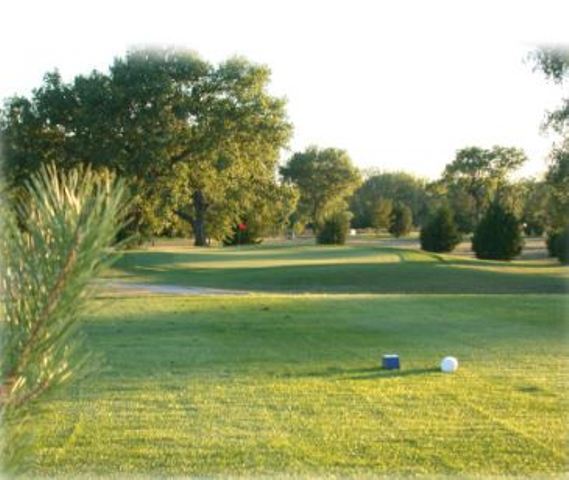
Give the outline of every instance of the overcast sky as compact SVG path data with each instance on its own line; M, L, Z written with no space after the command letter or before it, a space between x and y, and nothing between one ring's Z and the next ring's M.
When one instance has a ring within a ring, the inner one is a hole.
M0 32L2 71L0 78L0 99L15 94L27 94L41 83L44 72L58 68L66 80L93 69L106 70L115 56L122 56L130 46L154 44L177 45L196 50L203 58L215 63L237 53L273 69L271 92L288 97L288 113L296 129L290 149L298 150L312 144L345 148L358 166L394 170L405 170L435 179L460 147L472 145L487 147L497 144L522 147L531 159L522 174L535 174L544 171L546 155L554 138L539 133L545 110L554 108L563 96L561 88L548 82L523 59L539 43L569 43L569 1L373 1L260 0L156 1L47 1L11 0L2 2Z

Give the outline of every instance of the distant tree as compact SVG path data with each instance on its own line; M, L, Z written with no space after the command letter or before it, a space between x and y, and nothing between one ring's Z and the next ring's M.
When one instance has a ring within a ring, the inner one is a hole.
M414 221L418 226L425 219L428 209L427 201L426 182L422 179L404 172L383 172L366 171L367 178L354 194L350 201L350 209L354 215L352 223L355 228L366 228L373 227L374 217L374 211L380 199L390 200L395 203L403 203L411 208Z
M393 209L393 201L390 199L381 198L381 196L375 203L372 209L371 214L371 226L377 230L385 229L388 230L391 224L391 220Z
M454 215L454 220L458 228L461 233L469 233L473 231L476 225L476 204L474 198L459 184L455 182L449 183L443 179L438 180L427 184L428 202L430 212L434 212L444 206L450 208ZM433 217L430 214L429 220Z
M351 213L347 211L339 211L331 214L326 218L324 220L321 227L317 233L317 243L322 244L336 244L341 245L345 244L350 226Z
M520 254L523 246L523 240L521 234L521 226L517 218L510 212L497 202L493 202L478 225L472 239L472 248L478 258L483 259L510 260Z
M299 218L311 223L318 229L324 222L328 215L344 209L346 204L346 200L360 184L361 178L358 170L354 167L350 158L345 151L333 148L319 149L313 145L304 151L295 153L280 170L282 176L285 182L296 185L299 191L298 214Z
M391 219L389 227L389 231L393 236L398 237L406 235L411 231L413 224L412 215L412 211L408 206L401 204L396 204L392 210Z
M541 236L550 227L552 220L552 211L550 210L551 202L551 190L549 185L544 181L540 181L533 179L519 181L518 188L522 196L522 208L517 214L521 220L525 234L532 236Z
M507 147L495 146L489 150L477 147L470 147L459 150L453 162L446 166L443 176L443 181L453 189L461 189L472 198L474 205L474 217L471 222L476 225L487 207L493 201L496 194L507 185L508 175L521 166L528 159L522 149Z
M451 208L454 213L454 219L460 232L467 233L474 231L477 221L477 208L475 199L462 188L458 185L452 185L448 192L446 199Z
M420 243L423 250L434 252L451 252L461 242L461 235L455 222L453 212L446 206L442 206L437 211L422 228L420 234Z

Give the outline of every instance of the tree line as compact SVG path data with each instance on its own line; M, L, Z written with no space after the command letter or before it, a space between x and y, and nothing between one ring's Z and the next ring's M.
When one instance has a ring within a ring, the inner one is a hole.
M569 138L567 134L568 102L549 114L546 126L560 132L563 140L553 149L545 178L512 181L511 175L527 160L523 151L515 147L495 146L490 149L472 146L459 150L435 182L402 172L358 171L344 149L312 147L292 154L283 165L278 162L291 137L293 127L287 116L285 99L269 94L270 70L242 58L233 58L214 66L192 52L178 48L134 50L113 62L107 73L95 71L66 83L56 71L46 74L42 85L28 97L18 96L7 99L0 113L0 131L3 141L3 173L12 196L22 196L29 176L50 162L65 170L87 164L101 176L113 172L125 180L131 195L130 222L119 235L143 240L160 235L193 235L196 245L203 246L213 240L230 244L259 241L262 236L282 232L297 233L310 226L322 243L342 242L349 227L385 230L395 236L405 235L412 229L425 229L430 225L432 237L435 218L444 224L450 222L458 235L475 233L487 213L497 205L515 218L529 236L548 233L553 251L567 226ZM543 47L534 52L534 65L551 80L564 83L568 69L567 51Z

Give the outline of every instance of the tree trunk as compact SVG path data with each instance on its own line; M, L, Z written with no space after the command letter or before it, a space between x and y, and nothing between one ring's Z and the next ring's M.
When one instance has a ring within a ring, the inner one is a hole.
M209 205L207 203L204 195L202 191L199 190L193 193L194 211L194 215L191 222L192 224L194 235L194 246L207 246L207 237L205 221L206 212Z

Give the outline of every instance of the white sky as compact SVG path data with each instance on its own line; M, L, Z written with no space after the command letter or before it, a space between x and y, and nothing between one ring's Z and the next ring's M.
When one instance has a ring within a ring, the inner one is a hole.
M563 96L561 88L548 82L523 59L539 43L569 43L569 1L426 1L208 0L114 1L5 0L0 6L0 50L1 54L0 99L16 94L27 94L40 84L44 73L57 67L66 80L93 69L106 70L115 56L122 56L129 46L152 44L180 45L195 50L207 60L217 62L237 53L253 61L267 64L273 71L272 92L288 97L288 114L296 128L291 150L298 150L312 144L345 148L359 167L376 167L386 170L406 170L435 179L460 147L472 145L487 147L497 144L522 147L531 159L522 174L534 174L545 170L545 157L554 138L542 136L538 130L546 109L554 109Z

